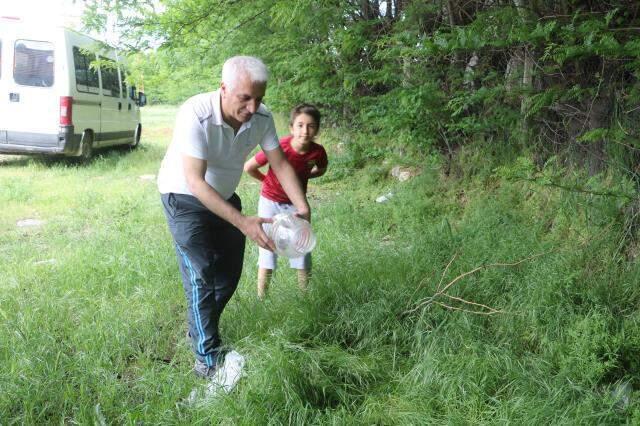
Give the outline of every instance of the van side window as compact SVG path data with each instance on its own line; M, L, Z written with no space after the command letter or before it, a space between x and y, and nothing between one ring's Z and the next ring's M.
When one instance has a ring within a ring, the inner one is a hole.
M16 40L15 44L14 61L14 79L17 84L28 86L43 87L51 87L54 82L54 58L53 43L42 41L20 40Z
M131 77L127 69L121 67L120 70L121 70L122 92L122 98L130 100L136 100L135 90L135 86L129 85L128 81Z
M100 69L102 77L102 94L106 96L120 97L120 86L117 66L115 62L109 59L100 56L100 62L101 64Z
M81 49L75 46L74 45L73 51L76 85L77 91L98 94L99 92L99 81L97 69L90 66L92 60L96 58L94 55L87 53L83 53Z
M128 86L125 79L124 74L125 73L122 73L122 77L123 77L121 82L122 84L122 97L125 99L127 99L128 95Z

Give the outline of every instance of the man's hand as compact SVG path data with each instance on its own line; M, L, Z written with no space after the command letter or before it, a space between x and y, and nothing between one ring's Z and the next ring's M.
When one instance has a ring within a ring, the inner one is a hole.
M262 227L262 223L271 223L273 219L262 218L255 216L245 216L239 228L243 234L255 242L262 248L275 252L275 243L267 236Z

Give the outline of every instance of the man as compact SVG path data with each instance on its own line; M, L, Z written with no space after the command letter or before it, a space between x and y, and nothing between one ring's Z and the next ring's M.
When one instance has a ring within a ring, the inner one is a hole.
M264 151L269 162L300 215L309 219L310 208L295 172L286 159L279 145L272 116L261 102L266 91L267 67L257 58L237 55L223 64L221 88L213 92L196 95L185 102L178 112L172 141L162 162L158 177L158 185L167 221L174 241L188 306L189 335L196 358L194 372L201 377L211 378L224 359L218 328L221 313L236 289L241 274L246 236L263 248L274 250L274 244L262 230L262 223L270 220L246 216L241 213L241 200L234 192L240 180L245 159L258 143Z

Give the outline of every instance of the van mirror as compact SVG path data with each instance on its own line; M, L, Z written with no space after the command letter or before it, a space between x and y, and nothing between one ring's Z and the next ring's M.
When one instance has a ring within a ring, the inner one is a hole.
M129 95L130 99L135 100L136 100L136 86L130 86L129 89Z
M146 99L146 95L142 92L138 92L138 105L141 107L145 106L147 101Z

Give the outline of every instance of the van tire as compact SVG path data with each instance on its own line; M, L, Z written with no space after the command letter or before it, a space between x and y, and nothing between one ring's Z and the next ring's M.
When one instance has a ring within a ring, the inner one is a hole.
M80 161L85 162L89 161L93 155L93 134L89 131L84 131L81 142L81 148L79 157Z
M139 145L141 136L142 128L141 124L138 124L134 132L134 135L133 140L129 145L130 148L133 149L137 148Z

